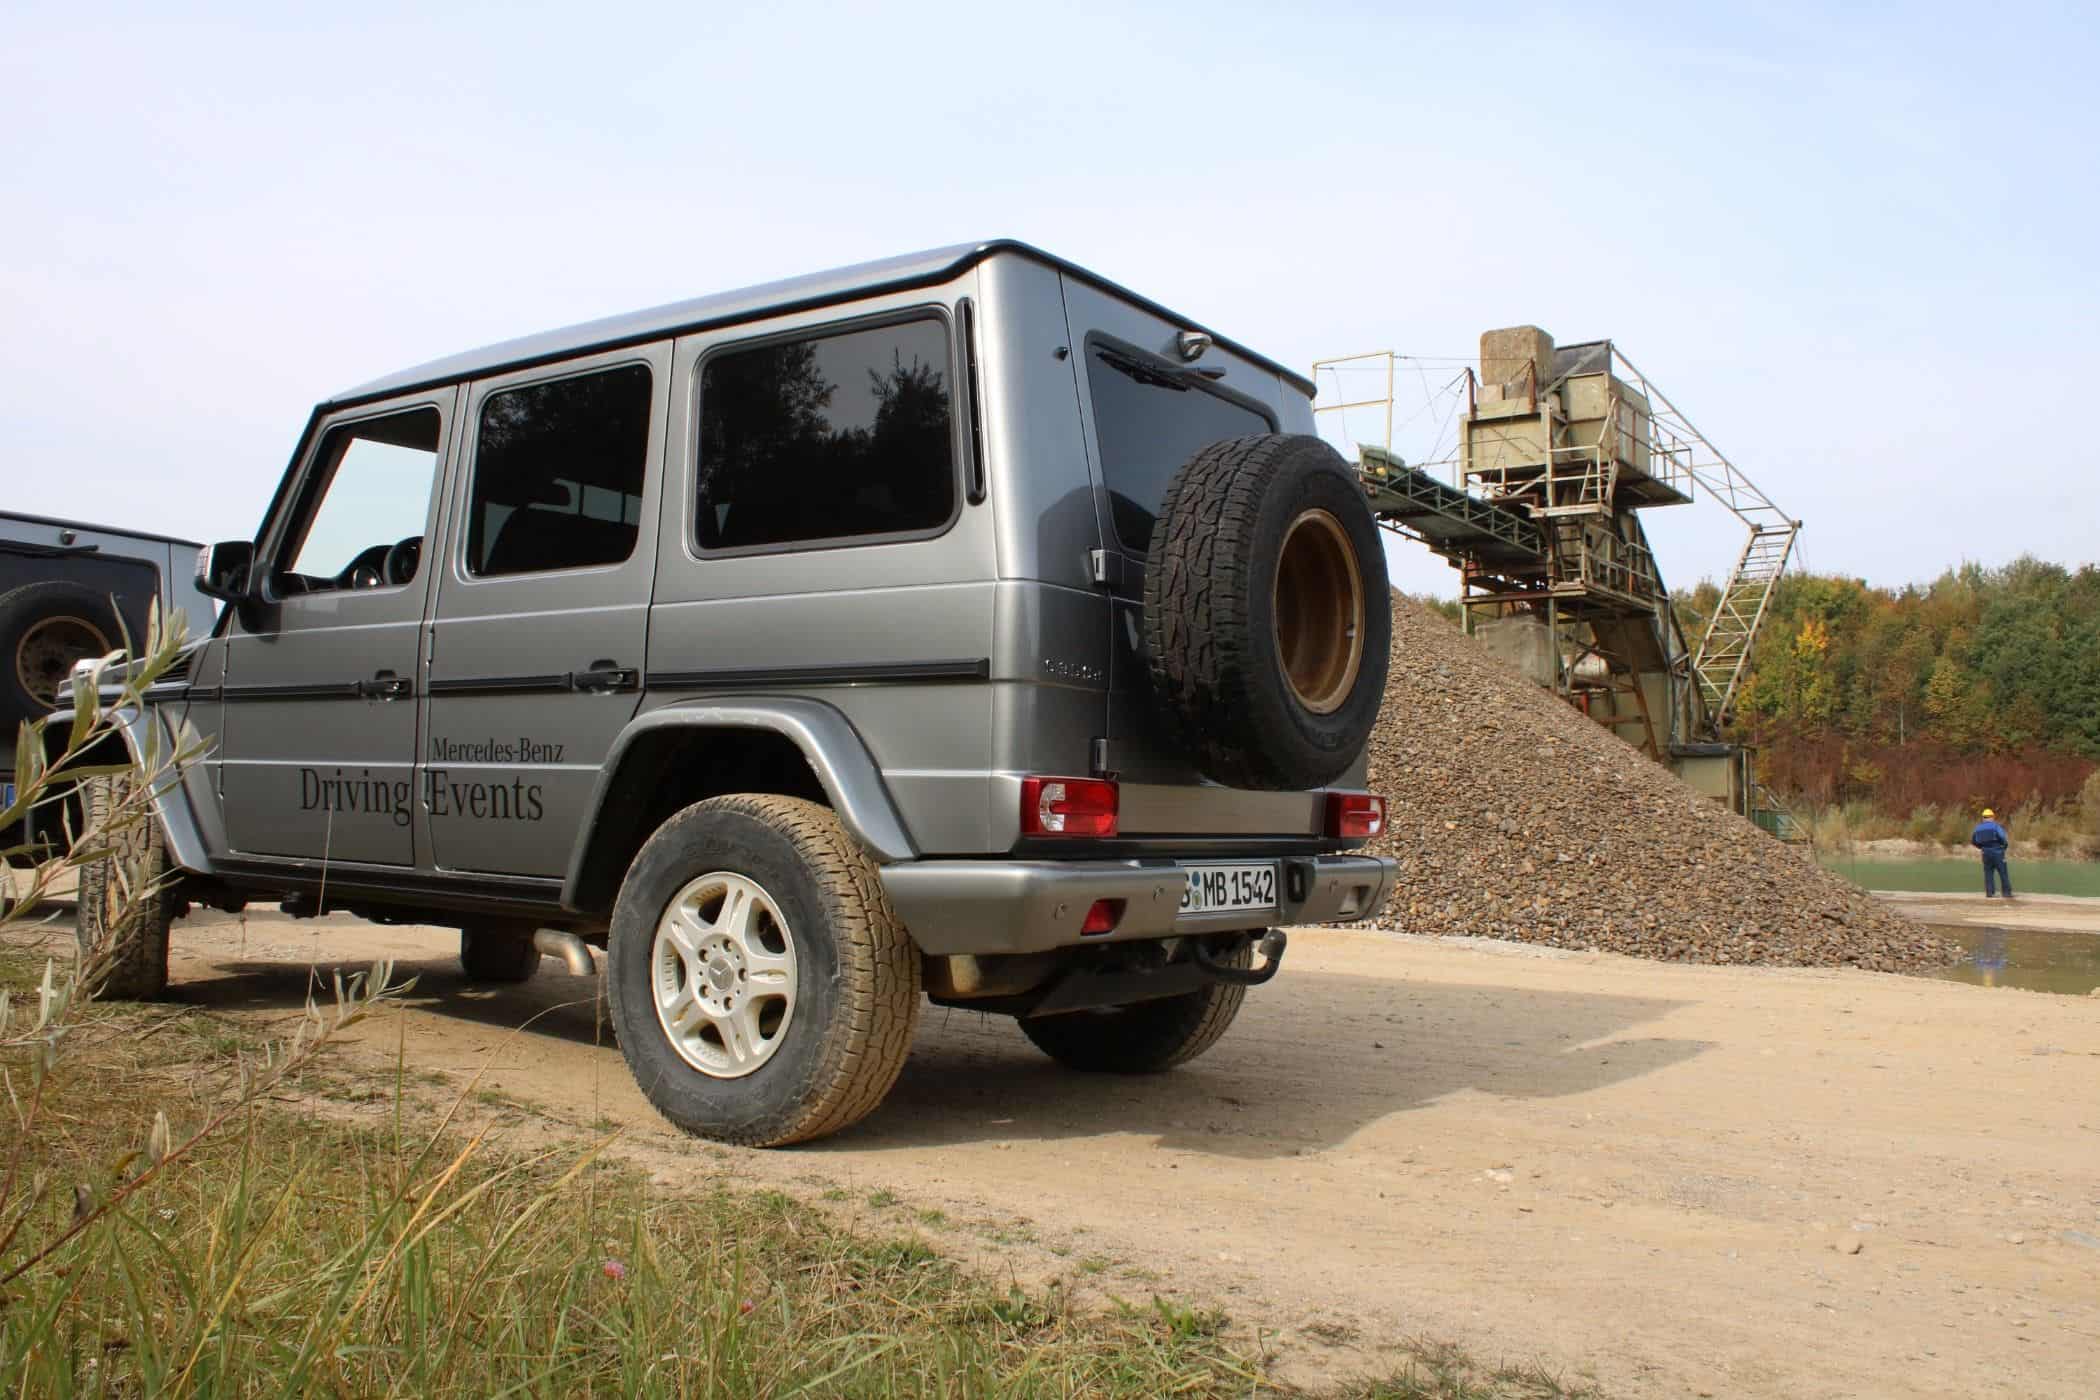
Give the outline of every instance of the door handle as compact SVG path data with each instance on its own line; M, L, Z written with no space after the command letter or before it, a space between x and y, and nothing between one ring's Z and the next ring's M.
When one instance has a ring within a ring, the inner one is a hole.
M413 692L412 682L409 678L401 677L390 671L377 672L372 680L357 682L357 692L361 697L388 700L409 697Z
M569 673L568 681L573 690L586 693L606 693L635 689L639 683L639 671L635 668L622 667L608 660L593 662L588 670Z

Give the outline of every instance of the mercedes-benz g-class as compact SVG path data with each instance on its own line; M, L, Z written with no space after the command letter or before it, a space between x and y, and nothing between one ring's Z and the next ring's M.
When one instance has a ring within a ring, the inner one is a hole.
M158 803L153 858L172 873L158 898L133 911L107 865L85 872L81 936L120 948L112 992L148 996L165 984L167 924L192 903L234 908L248 901L459 928L467 973L496 982L528 976L544 952L605 946L604 983L622 1051L654 1104L681 1128L726 1141L780 1145L844 1128L878 1104L902 1068L922 1000L1010 1014L1045 1053L1081 1070L1158 1071L1207 1049L1284 955L1282 926L1368 918L1387 895L1393 862L1352 852L1383 825L1383 800L1363 791L1363 747L1383 692L1390 626L1380 540L1354 473L1315 436L1305 378L1104 279L1025 245L998 241L912 255L541 334L403 371L318 405L255 536L205 550L199 580L225 613L123 727L135 754L203 746Z

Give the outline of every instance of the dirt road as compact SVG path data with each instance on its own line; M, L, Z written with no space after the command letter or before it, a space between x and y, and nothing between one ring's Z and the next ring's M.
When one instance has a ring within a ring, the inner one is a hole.
M1180 1072L1145 1080L1079 1077L1052 1068L1003 1020L931 1010L897 1092L860 1130L805 1150L761 1154L701 1146L666 1133L595 1028L589 984L547 961L533 984L491 993L461 986L445 932L255 915L195 918L177 930L175 973L181 1000L245 1017L299 1004L310 966L395 954L420 980L407 1013L372 1025L362 1054L383 1055L403 1036L413 1065L463 1082L486 1064L486 1086L564 1124L620 1124L628 1149L669 1181L725 1172L818 1197L835 1185L871 1227L924 1230L988 1270L1138 1299L1158 1291L1221 1304L1239 1325L1265 1329L1287 1375L1310 1380L1372 1367L1390 1338L1454 1340L1487 1357L1536 1358L1629 1395L2092 1395L2100 1363L2100 1000L1989 990L1867 973L1674 966L1529 948L1332 931L1295 935L1285 975L1251 995L1241 1022L1214 1053Z

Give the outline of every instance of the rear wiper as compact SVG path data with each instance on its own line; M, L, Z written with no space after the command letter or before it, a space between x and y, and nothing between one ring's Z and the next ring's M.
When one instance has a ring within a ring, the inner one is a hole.
M1172 389L1180 393L1199 386L1197 380L1212 381L1222 379L1226 371L1216 367L1179 367L1143 361L1117 351L1101 348L1095 352L1102 361L1142 385Z

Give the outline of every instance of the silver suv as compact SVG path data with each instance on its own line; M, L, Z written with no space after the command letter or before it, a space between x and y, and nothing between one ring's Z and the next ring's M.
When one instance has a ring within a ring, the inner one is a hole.
M194 902L230 909L248 901L459 928L466 972L488 981L522 980L548 951L587 967L598 943L620 1046L645 1092L681 1128L723 1141L780 1145L840 1130L876 1107L901 1071L922 1000L1009 1014L1047 1054L1079 1070L1160 1071L1207 1049L1284 954L1280 925L1359 920L1383 904L1393 863L1351 852L1384 823L1383 800L1363 792L1363 747L1383 690L1390 626L1379 539L1354 473L1311 433L1311 385L1298 375L1084 270L1019 243L993 242L916 254L537 335L387 376L318 405L255 538L205 550L199 583L227 605L217 627L125 725L134 753L168 752L182 731L209 746L159 803L158 854L177 876L151 910L120 909L109 871L87 872L82 935L124 944L115 993L148 996L164 986L167 923Z

